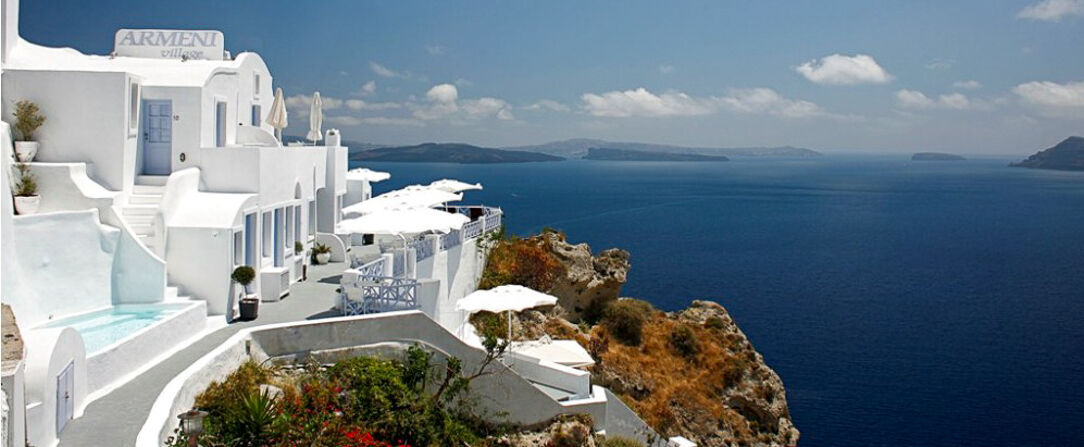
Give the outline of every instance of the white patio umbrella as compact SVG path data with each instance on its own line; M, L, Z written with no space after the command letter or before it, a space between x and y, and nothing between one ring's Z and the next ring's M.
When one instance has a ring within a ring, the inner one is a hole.
M470 219L463 215L444 212L428 208L413 208L409 209L386 210L362 216L341 221L337 227L338 233L377 234L395 235L412 234L433 231L444 233L460 229Z
M285 101L283 96L283 92L281 88L276 88L274 100L270 111L264 122L275 129L275 135L281 144L282 134L282 130L288 126L288 119Z
M475 291L457 302L456 309L471 313L486 311L497 313L508 312L508 342L511 343L511 311L516 312L535 307L554 305L558 302L556 297L519 285L503 285L492 289Z
M462 195L443 191L425 189L427 190L400 191L392 191L349 206L342 209L343 215L364 215L386 210L417 208L428 208L445 203L462 200Z
M322 110L322 101L318 91L313 93L313 96L310 111L310 129L306 138L313 142L314 145L323 138L322 133L322 123L323 119Z
M483 190L482 185L479 183L471 184L457 180L451 179L443 179L432 182L428 186L428 188L433 189L456 193L468 190Z
M378 182L390 179L391 175L386 172L372 170L365 168L354 168L346 172L346 180L366 180L370 182Z

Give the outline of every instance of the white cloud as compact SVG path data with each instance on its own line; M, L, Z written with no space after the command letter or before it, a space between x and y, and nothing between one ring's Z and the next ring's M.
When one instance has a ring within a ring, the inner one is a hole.
M399 76L398 73L378 63L374 62L370 62L369 66L372 71L379 76L390 78Z
M751 88L747 89L731 89L725 97L718 99L729 110L740 113L757 114L768 114L788 118L806 118L827 115L821 107L814 103L802 100L792 100L784 97L772 89L768 88Z
M1080 118L1084 116L1084 81L1061 84L1048 81L1022 83L1011 89L1020 99L1022 103L1037 110L1041 113L1050 116L1059 116Z
M457 86L445 83L434 86L427 91L426 96L427 103L421 104L411 104L414 117L421 120L435 120L445 118L456 120L475 120L492 117L502 120L513 120L512 107L505 100L489 97L474 99L460 99Z
M956 62L954 59L942 58L935 58L926 64L924 68L931 70L937 70L937 71L950 69L954 66Z
M812 60L794 68L798 72L811 81L818 84L845 85L868 83L877 84L889 82L894 78L878 64L873 57L863 54L858 54L854 56L846 56L838 54L822 57L819 61Z
M522 108L526 110L544 110L542 109L558 112L568 112L572 109L566 105L552 100L544 99Z
M1023 9L1017 14L1016 18L1028 19L1032 20L1057 22L1066 17L1077 16L1084 16L1084 0L1044 0L1028 6Z
M363 124L382 126L411 126L420 127L425 125L424 123L418 120L409 118L379 117L368 117L360 119Z
M440 45L426 45L425 48L427 52L431 55L442 55L446 53L446 48Z
M358 117L352 116L348 116L345 115L341 116L331 116L325 117L325 121L331 125L344 126L356 126L362 124L362 119Z
M510 120L515 119L511 112L509 104L505 101L500 99L488 97L484 97L474 100L463 100L461 106L463 111L468 119L477 119L494 116L502 120Z
M981 83L975 80L967 80L965 81L957 81L952 84L954 88L967 89L979 89L983 87Z
M915 90L901 89L895 93L897 103L901 108L914 109L944 109L963 110L975 108L987 108L987 104L973 101L964 94L958 93L943 94L934 99L919 91Z
M643 88L632 90L607 92L602 94L586 93L581 96L586 111L591 115L609 117L656 116L686 116L710 114L713 110L711 101L693 98L681 92L671 91L657 95Z
M440 84L435 86L434 86L426 93L426 97L433 102L444 103L454 103L458 98L458 90L456 86L451 84Z
M658 68L659 72L663 74L670 74L674 72L676 68L672 65L663 64L665 65L660 65Z
M363 96L369 96L373 95L376 91L377 85L374 80L370 80L363 84L359 93Z

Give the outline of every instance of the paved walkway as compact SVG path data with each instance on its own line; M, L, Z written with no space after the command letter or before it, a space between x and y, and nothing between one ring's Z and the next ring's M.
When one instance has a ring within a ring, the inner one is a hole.
M309 280L292 285L290 294L281 302L260 304L258 320L234 323L207 335L117 389L93 402L86 408L83 416L70 422L60 437L60 447L76 447L129 446L134 445L137 436L156 398L169 381L201 357L218 346L241 329L260 325L329 317L340 315L332 309L336 296L334 291L338 286L340 273L346 268L345 263L332 263L311 268Z

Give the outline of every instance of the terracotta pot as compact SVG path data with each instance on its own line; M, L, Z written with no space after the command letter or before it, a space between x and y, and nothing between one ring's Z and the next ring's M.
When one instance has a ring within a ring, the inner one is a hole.
M14 205L16 212L20 215L31 215L37 213L40 206L40 196L34 195L36 196L18 196L14 197Z
M319 253L315 255L317 263L318 264L324 264L328 263L331 257L331 253Z
M32 162L40 146L40 143L35 141L15 141L15 149L16 157L19 162Z

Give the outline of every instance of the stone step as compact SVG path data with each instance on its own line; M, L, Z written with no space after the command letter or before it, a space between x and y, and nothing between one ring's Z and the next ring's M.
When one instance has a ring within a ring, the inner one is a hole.
M140 204L142 205L130 205L124 206L121 210L123 216L127 217L132 216L154 216L159 208L158 205Z
M165 191L165 187L159 186L134 185L132 190L132 194L137 195L155 195L159 196L163 195Z
M138 176L137 175L134 183L138 186L164 186L168 180L169 175L142 175Z
M154 215L128 215L130 216L125 216L125 220L132 226L139 225L154 225Z
M156 232L153 224L142 224L130 223L129 225L134 233L138 236L154 236Z
M149 205L151 204L156 205L160 203L162 199L162 195L141 195L133 194L129 196L129 203L139 205Z

